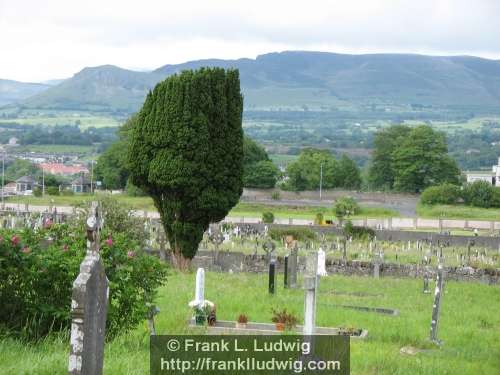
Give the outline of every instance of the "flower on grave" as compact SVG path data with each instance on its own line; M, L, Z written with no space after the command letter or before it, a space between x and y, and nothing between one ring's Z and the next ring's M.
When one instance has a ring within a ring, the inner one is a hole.
M67 244L64 245L62 250L66 252L66 250L67 252L69 248Z
M29 254L31 251L29 247L27 246L25 246L21 251L25 254Z
M18 243L19 245L20 239L18 236L14 235L13 235L11 239L12 244L13 244L15 247Z
M132 257L133 259L135 255L134 251L130 250L127 252L127 257L131 259Z
M46 229L50 228L52 225L53 224L52 219L48 218L44 223L43 227Z
M110 248L113 244L113 242L111 234L107 237L109 238L105 240L105 244L109 246Z

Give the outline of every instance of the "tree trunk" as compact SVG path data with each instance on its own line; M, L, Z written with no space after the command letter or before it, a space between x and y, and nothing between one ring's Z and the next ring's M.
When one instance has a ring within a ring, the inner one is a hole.
M183 272L187 272L189 269L190 264L192 259L188 258L184 257L184 256L178 247L172 252L172 263L173 267Z

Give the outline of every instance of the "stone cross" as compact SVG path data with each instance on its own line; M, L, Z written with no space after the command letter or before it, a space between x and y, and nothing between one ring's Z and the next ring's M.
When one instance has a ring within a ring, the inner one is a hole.
M328 275L326 269L326 257L325 253L321 247L318 251L318 257L317 274L320 276L326 276Z
M87 220L87 254L80 266L80 272L73 284L71 311L72 322L71 327L70 352L68 370L69 374L94 374L101 375L103 368L104 343L108 301L109 293L108 282L102 261L98 252L99 248L99 234L101 227L102 219L96 202L92 202L91 214Z
M439 264L438 267L436 279L436 283L432 316L430 335L430 340L440 345L440 340L437 339L438 324L441 305L441 298L443 294L444 282L443 272L443 268L442 264Z
M303 283L305 291L304 312L304 318L303 335L313 335L315 332L316 301L316 290L318 287L318 254L315 252L309 254L306 260L306 270Z

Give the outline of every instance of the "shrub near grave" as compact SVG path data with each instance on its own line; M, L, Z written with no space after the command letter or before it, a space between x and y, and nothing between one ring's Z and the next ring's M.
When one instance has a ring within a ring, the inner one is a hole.
M36 232L31 230L13 231L4 230L0 232L0 312L0 329L8 333L28 339L38 339L53 331L68 330L70 325L70 309L72 294L72 285L78 274L80 265L86 253L86 241L84 231L65 225L55 225L47 229ZM155 291L163 282L166 272L165 267L157 259L143 253L139 248L137 242L131 241L126 233L116 233L112 237L103 231L100 251L110 288L107 327L107 333L110 337L135 327L141 320L146 319L148 310L147 303L152 303L155 296ZM49 238L51 243L45 249L42 245Z

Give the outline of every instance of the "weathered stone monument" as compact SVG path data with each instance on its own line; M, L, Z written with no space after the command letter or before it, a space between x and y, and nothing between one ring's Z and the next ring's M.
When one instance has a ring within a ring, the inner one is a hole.
M103 222L97 202L93 202L90 215L87 220L87 254L80 266L80 273L74 283L71 307L71 315L72 319L71 328L70 351L68 370L69 374L96 375L102 374L103 368L103 362L105 331L109 290L108 282L99 253L100 232Z
M316 290L318 286L318 254L314 252L307 257L306 262L306 268L304 276L303 286L305 291L304 312L304 316L303 335L313 335L315 332L316 301Z
M427 271L427 269L424 273L423 284L423 293L426 294L430 293L429 286L429 275Z
M288 280L288 287L293 289L297 287L297 278L298 256L298 249L297 244L295 244L291 251L291 253L289 257L288 266L289 268L287 282Z
M430 340L440 345L441 341L437 337L439 316L440 312L441 304L441 299L443 294L444 280L443 271L443 267L440 263L437 270L436 283L432 316L430 335Z

